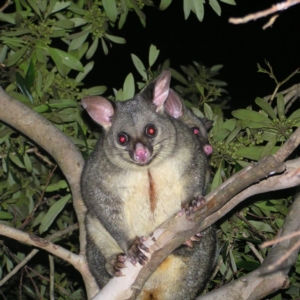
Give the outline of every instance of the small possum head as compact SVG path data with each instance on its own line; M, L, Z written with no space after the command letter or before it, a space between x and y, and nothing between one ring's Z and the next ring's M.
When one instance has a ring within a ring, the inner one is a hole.
M134 168L149 167L170 156L175 149L176 139L176 129L170 117L170 113L166 114L164 104L169 95L170 71L164 71L140 93L130 100L122 102L117 102L113 104L105 98L98 96L85 97L82 101L82 105L93 119L104 128L105 133L101 144L107 158L113 163L122 168Z
M208 132L212 126L212 121L205 118L198 118L190 109L186 108L184 102L174 90L170 89L169 95L165 103L165 109L168 114L179 120L186 125L192 130L193 134L197 136L199 139L206 155L208 156L212 153L213 149L208 140Z

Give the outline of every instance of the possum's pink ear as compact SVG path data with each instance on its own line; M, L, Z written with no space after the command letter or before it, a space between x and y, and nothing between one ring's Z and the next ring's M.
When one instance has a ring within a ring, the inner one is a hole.
M156 109L157 113L158 111L162 111L163 109L164 104L168 97L170 88L169 87L170 85L171 75L170 71L166 70L165 70L156 78L153 93L153 104L157 107Z
M178 94L172 89L170 89L168 98L167 99L165 103L164 110L165 108L166 113L176 119L182 116L183 114L183 112L184 106L182 101Z
M114 109L111 103L106 99L102 97L98 96L89 96L82 99L81 103L84 109L86 109L89 114L94 121L106 128L110 127L112 125L111 120L111 118L114 114Z

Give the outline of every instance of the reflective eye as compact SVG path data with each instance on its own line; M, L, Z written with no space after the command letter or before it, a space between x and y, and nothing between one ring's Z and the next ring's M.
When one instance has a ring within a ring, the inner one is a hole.
M128 143L129 139L128 135L127 134L122 132L123 133L119 133L118 136L118 140L117 138L118 143L122 146L124 146Z
M200 135L200 131L199 128L195 127L193 127L192 130L194 135L200 136L198 135Z
M156 136L157 132L156 127L152 124L150 124L146 126L145 131L145 132L147 136L152 137Z

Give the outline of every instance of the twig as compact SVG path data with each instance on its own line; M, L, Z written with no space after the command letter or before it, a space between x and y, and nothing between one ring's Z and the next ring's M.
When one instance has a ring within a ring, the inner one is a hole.
M300 3L300 0L287 0L284 2L278 3L272 6L272 7L262 11L260 11L256 13L250 14L244 17L240 18L230 18L229 21L230 23L235 24L239 24L246 23L250 21L259 19L260 18L265 17L271 14L275 13L279 11L285 10L292 6Z

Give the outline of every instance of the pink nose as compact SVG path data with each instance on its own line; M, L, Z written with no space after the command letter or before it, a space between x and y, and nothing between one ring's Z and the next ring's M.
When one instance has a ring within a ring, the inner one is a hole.
M137 143L135 149L134 153L134 157L135 161L136 161L143 164L147 163L150 157L150 155L149 151L143 144L139 143Z

